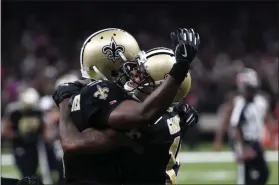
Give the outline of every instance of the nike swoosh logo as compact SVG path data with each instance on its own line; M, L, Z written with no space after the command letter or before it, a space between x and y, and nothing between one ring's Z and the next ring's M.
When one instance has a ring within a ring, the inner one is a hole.
M185 45L184 46L184 53L186 54L182 54L183 57L187 57L187 51Z

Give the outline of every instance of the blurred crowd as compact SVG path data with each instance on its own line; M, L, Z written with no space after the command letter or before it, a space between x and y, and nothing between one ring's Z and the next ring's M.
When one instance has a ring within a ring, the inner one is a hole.
M59 76L71 72L79 74L79 54L83 41L92 33L100 29L111 27L117 27L128 31L138 40L143 50L147 50L159 46L171 47L169 33L179 27L192 27L200 33L202 42L200 50L192 69L192 87L191 92L187 99L189 103L195 104L200 112L215 112L224 99L225 95L235 90L235 73L245 66L254 68L259 74L263 90L269 94L272 103L278 102L278 32L278 17L276 8L273 4L257 2L249 3L220 3L189 2L171 3L131 3L125 2L111 3L91 2L78 3L73 2L61 3L51 2L37 3L33 2L11 3L3 2L2 7L2 35L1 76L2 90L1 98L2 114L8 103L16 100L21 87L26 86L31 86L37 89L41 96L52 94L55 82Z

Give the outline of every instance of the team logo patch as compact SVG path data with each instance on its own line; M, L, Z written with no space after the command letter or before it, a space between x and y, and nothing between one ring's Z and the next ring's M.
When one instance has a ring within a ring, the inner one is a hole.
M109 89L105 87L101 88L98 84L97 87L97 91L94 93L94 97L98 97L99 99L103 99L104 100L108 97Z
M120 45L117 45L117 44L114 39L113 36L109 45L105 45L102 49L102 52L108 56L108 59L113 61L114 62L119 59L120 59L120 57L119 52L120 52L124 53L125 51L125 50L124 46Z

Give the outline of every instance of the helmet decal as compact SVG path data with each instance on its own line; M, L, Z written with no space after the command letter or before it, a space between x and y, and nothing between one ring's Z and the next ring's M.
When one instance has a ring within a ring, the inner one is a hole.
M114 63L117 59L118 60L121 58L119 52L120 52L124 53L125 51L125 50L124 46L120 45L117 45L117 44L114 39L112 36L111 41L109 45L105 45L102 49L102 52L107 55L108 59L113 61Z

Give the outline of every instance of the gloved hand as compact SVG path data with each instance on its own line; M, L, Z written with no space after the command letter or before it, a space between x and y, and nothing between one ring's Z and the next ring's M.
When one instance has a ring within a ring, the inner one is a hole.
M200 38L198 33L195 33L193 29L191 27L189 30L185 28L181 29L180 27L176 32L172 32L171 35L171 39L173 43L175 56L177 63L184 63L189 67L195 57L199 47L200 43Z
M192 105L183 103L179 103L175 105L173 111L177 112L179 116L181 121L180 122L180 126L182 129L192 127L192 126L197 124L199 119L199 115L197 111Z

